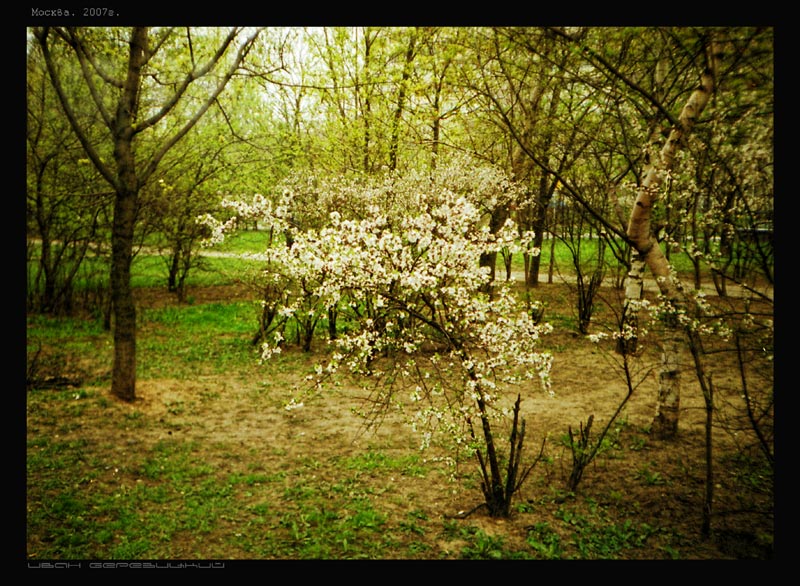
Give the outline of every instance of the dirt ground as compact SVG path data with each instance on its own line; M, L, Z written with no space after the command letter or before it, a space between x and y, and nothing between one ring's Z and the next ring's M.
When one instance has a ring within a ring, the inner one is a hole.
M705 403L690 370L683 381L679 435L673 440L656 440L647 433L655 412L659 351L648 346L637 366L637 387L612 430L615 448L599 456L586 470L575 497L567 501L577 507L607 506L615 515L608 523L628 519L666 529L671 536L681 535L681 559L771 559L773 555L773 496L768 478L756 490L742 481L743 472L730 465L739 455L758 456L750 433L732 429L720 420L715 428L715 494L712 538L703 540L700 533L705 464ZM262 451L264 467L284 468L288 463L310 459L323 462L333 453L357 453L369 445L399 451L415 449L416 439L398 419L388 418L379 429L363 434L363 420L352 414L353 403L361 396L357 390L344 388L297 411L287 412L276 402L273 409L253 409L254 385L276 389L291 384L293 373L276 374L266 382L254 366L253 376L204 376L189 380L139 380L135 404L115 404L113 409L138 414L164 424L120 433L117 444L132 451L170 437L212 445L219 442L237 446L235 460L245 460L256 451ZM546 342L555 354L552 375L554 399L535 390L523 397L522 408L527 424L528 450L535 450L545 438L549 465L536 467L519 495L519 502L532 505L506 519L492 519L479 508L463 520L490 535L502 536L509 550L516 543L523 550L529 527L548 521L552 527L564 526L555 518L571 463L571 454L559 441L570 428L576 432L593 415L595 432L600 431L627 393L610 341L594 346L565 326L557 326ZM375 478L399 496L384 503L401 514L404 502L427 512L430 518L453 518L483 502L479 489L450 484L443 475L428 475L425 479ZM720 405L728 410L738 406L735 367L726 360L711 361L720 392ZM535 294L546 303L545 318L570 313L568 284L541 285ZM216 287L189 291L196 304L248 296L245 289ZM612 310L619 292L604 288L597 316L598 323L613 319ZM643 559L669 559L669 550L656 538L633 555ZM175 303L174 298L157 291L137 292L140 308ZM110 433L96 420L92 426L84 425L76 433ZM446 556L458 548L452 542L439 544L440 550L431 556ZM264 450L264 446L282 446L282 452ZM336 474L323 466L319 474ZM220 461L219 467L233 466L230 461Z

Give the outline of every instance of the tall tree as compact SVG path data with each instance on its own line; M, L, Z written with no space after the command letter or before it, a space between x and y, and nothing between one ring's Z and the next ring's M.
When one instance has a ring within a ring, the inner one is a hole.
M656 414L653 423L653 432L660 437L673 437L677 431L680 396L680 369L678 357L682 328L678 316L688 303L681 284L673 277L669 261L657 240L652 226L654 209L663 184L675 166L678 153L692 131L714 92L722 54L720 46L710 34L704 41L705 66L700 76L699 84L689 96L661 149L653 151L646 159L649 163L645 168L628 223L627 235L634 249L634 262L629 278L639 284L626 288L626 294L633 293L637 302L641 297L643 271L638 267L645 265L650 269L658 284L661 293L675 312L667 317L669 328L664 345ZM698 346L697 334L689 327L685 327L692 346ZM632 301L628 296L626 303Z
M576 133L581 124L574 124L571 130L557 128L558 112L562 108L561 99L567 85L567 77L563 74L571 54L554 43L553 35L541 30L521 30L513 29L509 31L495 31L496 48L506 36L523 51L523 58L527 65L520 80L508 65L502 66L506 81L513 89L513 107L522 113L518 116L521 130L512 160L512 164L516 175L534 182L531 186L534 196L523 214L521 225L535 234L533 246L538 249L542 247L547 212L556 190L558 181L547 169L552 167L560 173L564 172L573 153L581 149L576 143ZM540 255L535 255L526 259L526 281L528 285L537 286L539 277ZM534 160L542 161L544 165L540 167L533 164ZM498 49L497 56L501 63L503 58ZM504 121L507 126L511 121L505 116ZM565 144L559 150L558 140Z
M132 27L125 40L118 29L97 29L36 27L33 32L41 48L48 72L62 108L87 156L115 192L112 239L111 288L114 324L114 357L111 393L122 400L133 401L136 397L136 311L130 281L134 231L136 225L139 191L156 170L166 153L192 129L216 100L243 62L260 31L250 31L244 39L242 29L231 29L212 50L208 50L214 31L198 34L189 29L179 38L173 29L150 30L146 27ZM103 143L94 142L76 113L76 104L89 98L107 131ZM52 50L57 44L79 64L83 86L76 89L63 84L63 65ZM113 153L113 162L101 157L101 147L110 147ZM113 57L127 44L127 55L115 62ZM159 62L155 58L160 53L172 60ZM189 97L199 100L192 111ZM167 125L159 125L169 117L176 118ZM204 85L194 97L193 90L197 85ZM167 69L167 64L172 68L181 65L183 70ZM147 131L150 143L142 138ZM170 128L165 134L161 126Z

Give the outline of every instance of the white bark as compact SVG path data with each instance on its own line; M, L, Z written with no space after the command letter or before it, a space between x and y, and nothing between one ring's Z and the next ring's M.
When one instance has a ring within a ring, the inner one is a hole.
M651 225L652 210L657 202L662 183L674 165L675 158L683 142L691 131L714 91L717 66L720 56L715 43L711 41L708 47L708 67L701 76L699 85L690 96L681 113L677 124L671 131L665 144L651 156L650 165L645 172L630 217L627 233L637 254L651 270L662 295L676 308L685 307L686 303L681 286L672 278L669 262L652 232ZM677 432L679 416L680 394L680 365L678 360L681 338L679 327L673 320L667 319L667 332L663 347L662 368L659 380L658 399L653 427L654 433L663 438L673 437ZM626 285L626 307L635 299L628 294L641 296L641 291L635 284L634 279L630 279Z

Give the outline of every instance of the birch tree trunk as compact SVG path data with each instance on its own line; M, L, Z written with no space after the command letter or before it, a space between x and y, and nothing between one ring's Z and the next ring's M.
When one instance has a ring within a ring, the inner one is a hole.
M649 166L645 170L629 220L627 232L637 257L650 269L663 297L676 311L686 306L687 302L680 282L672 276L669 262L657 241L651 227L652 212L657 201L662 183L674 166L675 157L714 92L717 66L720 55L716 43L709 38L706 48L707 67L701 76L699 85L690 96L661 150L651 153ZM674 312L664 320L667 331L664 341L656 411L652 427L654 436L664 439L674 437L678 429L680 394L680 363L678 354L683 338L683 332ZM634 305L641 295L641 288L637 286L626 286L626 308ZM635 311L631 311L629 317L635 319Z

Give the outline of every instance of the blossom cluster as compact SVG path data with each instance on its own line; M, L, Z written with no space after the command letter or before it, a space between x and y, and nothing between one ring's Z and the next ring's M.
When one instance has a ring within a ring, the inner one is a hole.
M368 376L387 393L385 404L403 405L413 411L409 419L425 438L433 428L449 433L458 443L465 444L465 423L491 409L499 417L505 413L504 393L512 386L529 387L531 383L550 394L551 355L538 349L540 336L551 330L549 324L538 324L505 284L495 284L493 295L485 292L491 275L479 262L482 253L504 248L518 250L529 245L530 233L523 238L511 219L494 234L486 221L487 205L495 205L514 191L513 183L489 172L483 183L469 185L465 172L444 168L436 178L417 176L383 178L363 183L359 191L354 180L328 183L323 205L347 199L350 207L329 210L325 223L318 219L292 234L291 244L271 247L265 277L290 280L295 291L278 310L284 316L303 319L334 311L347 319L348 329L329 342L336 347L310 377L318 389L327 376L343 367L351 373ZM260 221L284 230L297 226L298 208L292 205L292 191L286 190L276 206L259 199L250 204L236 203L237 212L249 216L258 212ZM266 359L279 351L284 339L279 331L264 343L262 356ZM396 391L412 389L401 398ZM302 403L295 397L292 407Z

